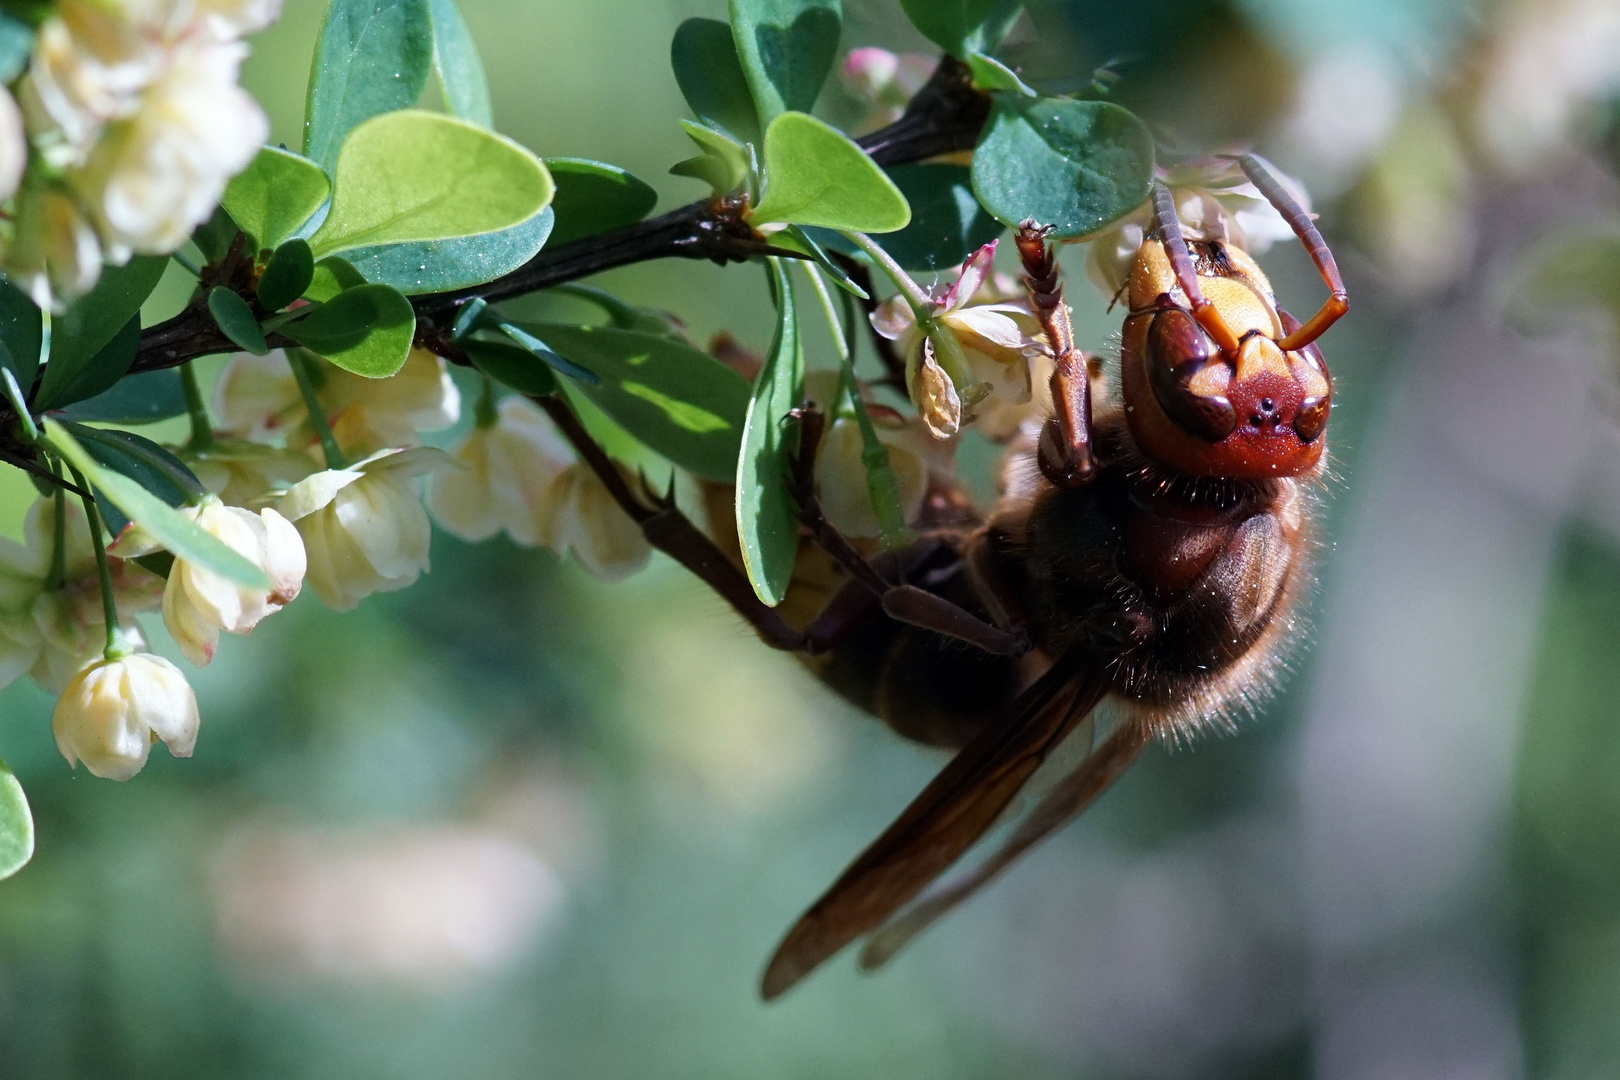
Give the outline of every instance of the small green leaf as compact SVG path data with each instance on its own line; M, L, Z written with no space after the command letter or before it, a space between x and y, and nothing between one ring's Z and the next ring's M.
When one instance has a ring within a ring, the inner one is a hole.
M118 383L128 371L135 358L140 342L139 315L130 318L112 339L104 344L100 350L70 376L52 383L50 369L56 361L48 365L44 383L33 407L39 410L54 409L98 396Z
M147 424L182 415L188 410L180 375L176 370L166 369L141 373L123 378L106 391L60 410L60 415L65 419L126 424Z
M768 259L778 309L778 326L769 352L755 382L746 418L742 449L736 463L735 488L736 523L746 572L760 600L774 606L785 597L796 560L799 532L798 509L789 487L789 472L798 442L798 431L788 414L803 401L804 358L791 282L779 258Z
M434 36L428 0L331 0L319 35L311 71L306 111L304 154L330 171L348 134L361 123L377 115L414 106L422 96L433 62Z
M304 293L304 298L318 302L325 302L343 291L366 284L367 280L354 265L344 258L331 256L316 263L311 284Z
M1018 74L1005 64L986 54L974 51L968 54L967 61L972 74L974 88L985 91L1007 91L1037 98L1037 92L1022 81Z
M230 181L221 200L221 205L240 229L248 235L252 252L276 248L303 226L327 200L331 185L325 172L314 162L283 149L265 146L246 169ZM225 253L222 249L210 259L216 259Z
M550 367L529 351L514 345L469 338L461 343L474 367L497 382L523 394L542 396L558 393L558 382Z
M34 32L27 24L9 15L0 15L0 83L9 84L19 76L27 65L34 43Z
M0 760L0 879L8 878L18 872L33 856L35 842L34 827L31 811L20 783L4 762Z
M749 217L754 225L779 222L871 233L892 232L908 225L911 213L904 196L880 167L850 139L816 118L800 112L786 112L771 123L765 135L766 193Z
M139 524L160 544L176 556L205 567L237 583L254 588L267 588L270 583L257 566L166 504L133 480L103 466L80 445L59 421L46 417L45 432L53 448L76 468L126 516Z
M908 201L912 211L912 221L906 228L874 239L906 270L941 271L962 263L969 255L1000 235L1005 227L981 207L973 191L970 169L963 166L940 164L909 164L891 168L887 173Z
M975 191L984 208L1005 224L1016 225L1027 217L1052 228L1054 238L1071 238L1091 233L1134 210L1147 198L1153 173L1154 149L1151 132L1134 114L1109 102L1043 98L998 94L992 116L973 158L972 177Z
M548 241L555 218L550 206L528 220L506 230L467 237L352 249L346 253L347 262L367 280L393 286L407 295L454 291L487 283L515 270L530 261Z
M645 217L656 206L657 194L653 188L623 169L605 163L573 158L548 158L544 160L555 184L555 195L551 205L556 215L556 223L550 242L555 246L635 223Z
M841 31L841 6L839 0L729 0L730 17L738 58L755 102L761 128L767 128L784 111L810 112L833 65Z
M580 392L654 451L695 474L709 479L726 480L733 478L748 402L748 382L713 357L667 336L605 327L523 324L556 351L597 377L596 385L579 382Z
M688 105L699 120L743 143L760 141L760 125L748 82L741 65L731 27L723 21L704 18L688 18L677 28L671 46L671 60L676 80Z
M215 208L209 219L194 231L192 239L206 262L216 262L224 257L240 228L222 205Z
M40 409L58 407L101 392L128 368L127 362L112 380L102 383L100 370L88 381L79 380L80 371L96 362L98 367L115 359L102 352L138 313L143 302L155 288L169 261L165 256L135 256L124 267L105 267L96 286L53 321L49 359L35 406Z
M472 37L454 0L430 0L430 13L433 25L434 43L433 60L448 112L484 127L493 127L490 93L484 68Z
M209 309L221 331L238 347L255 355L264 355L269 351L266 339L250 306L239 294L224 286L216 286L208 292L207 302Z
M549 203L553 194L553 182L541 161L517 143L463 120L414 109L380 115L355 128L338 154L331 211L309 242L317 256L377 244L428 241L499 231L529 220Z
M0 364L11 369L25 395L31 388L38 370L42 343L42 324L40 310L23 292L0 278Z
M314 281L314 260L307 241L292 238L277 248L260 277L256 290L260 304L269 311L278 311L301 297Z
M409 354L415 330L414 310L408 298L389 285L369 284L346 289L305 318L281 327L281 333L345 370L370 378L383 378L397 373Z
M530 331L514 323L496 318L494 324L508 339L543 361L556 371L582 382L593 385L601 381L593 372L563 357Z
M748 149L728 135L682 119L680 124L702 151L698 156L684 160L671 167L669 172L674 175L691 177L708 183L717 195L726 195L740 189L748 178L750 159Z
M773 243L779 247L788 247L803 252L829 276L841 289L862 300L870 299L869 294L852 280L841 266L833 260L814 236L805 227L794 225L773 236ZM825 236L830 234L825 230L816 230ZM841 234L831 233L835 237Z
M901 6L913 24L922 34L959 59L967 60L972 52L989 52L998 45L1020 12L1022 5L1016 0L901 0Z

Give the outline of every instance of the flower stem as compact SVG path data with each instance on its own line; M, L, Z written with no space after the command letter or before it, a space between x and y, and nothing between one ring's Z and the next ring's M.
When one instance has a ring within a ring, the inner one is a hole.
M318 396L314 380L314 358L304 350L289 348L286 352L300 392L304 400L311 424L315 431L329 469L341 469L346 467L347 461L336 441Z
M847 397L862 437L862 462L865 469L869 497L879 525L882 546L886 550L895 550L907 546L915 538L906 523L899 493L898 480L892 468L888 450L882 443L865 405L854 369L854 330L856 314L853 310L853 299L848 293L842 294L845 309L843 321L834 306L831 292L819 267L807 264L805 268L832 334L840 360L842 394Z
M66 569L65 565L66 553L66 489L58 485L54 492L53 544L51 562L47 579L48 587L53 590L61 590L65 585ZM57 468L53 459L47 459L53 475L57 475Z
M857 232L842 233L865 252L874 262L891 279L912 308L920 324L930 317L935 307L933 299L883 248L865 234Z
M498 421L494 381L484 374L481 378L481 391L475 406L475 424L478 429L482 430L494 427Z
M170 257L184 269L195 277L200 279L202 275L201 269L190 260L182 255L178 252L171 252Z
M20 430L18 434L25 443L31 445L39 440L39 431L29 410L22 390L9 366L0 367L0 377L4 377L0 384L0 388L18 418Z
M87 494L82 499L88 523L90 535L96 559L102 597L106 636L104 657L109 660L116 660L129 654L130 649L119 629L119 622L108 560L102 533L102 525L98 509L93 498ZM70 470L77 484L88 493L89 489L88 483L81 472L69 465Z
M214 440L212 426L202 394L194 361L182 364L180 370L192 433L187 448L194 452L206 451L213 446Z

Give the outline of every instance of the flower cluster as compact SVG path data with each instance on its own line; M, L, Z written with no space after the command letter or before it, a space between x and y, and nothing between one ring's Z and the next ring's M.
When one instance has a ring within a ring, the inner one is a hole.
M38 27L30 63L12 91L0 87L0 201L15 199L15 208L0 250L0 266L42 306L60 306L96 284L103 262L122 265L135 253L165 254L176 250L211 213L230 177L247 165L269 134L260 106L236 84L239 67L248 50L240 39L277 18L282 0L59 0L55 12Z

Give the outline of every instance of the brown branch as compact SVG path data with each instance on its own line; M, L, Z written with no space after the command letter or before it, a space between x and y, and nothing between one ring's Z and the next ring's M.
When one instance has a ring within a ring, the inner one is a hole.
M721 264L743 261L762 254L794 254L773 248L742 219L747 205L735 199L708 199L686 205L660 216L543 251L521 268L479 287L413 297L420 330L446 329L460 304L475 296L496 302L631 264L662 258L704 259ZM881 165L896 165L973 147L989 112L989 97L973 88L969 68L947 55L898 121L857 141ZM167 322L145 329L130 374L173 367L200 356L237 350L215 324L204 303L198 301ZM285 338L271 336L272 348L291 344Z

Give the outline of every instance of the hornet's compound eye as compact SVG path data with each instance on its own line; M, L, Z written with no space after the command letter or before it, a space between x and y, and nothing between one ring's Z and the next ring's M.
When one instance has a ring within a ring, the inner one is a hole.
M1212 340L1190 313L1178 308L1166 308L1155 315L1147 333L1145 360L1149 384L1165 415L1186 433L1209 442L1217 442L1231 434L1236 426L1236 412L1225 394L1233 372Z

